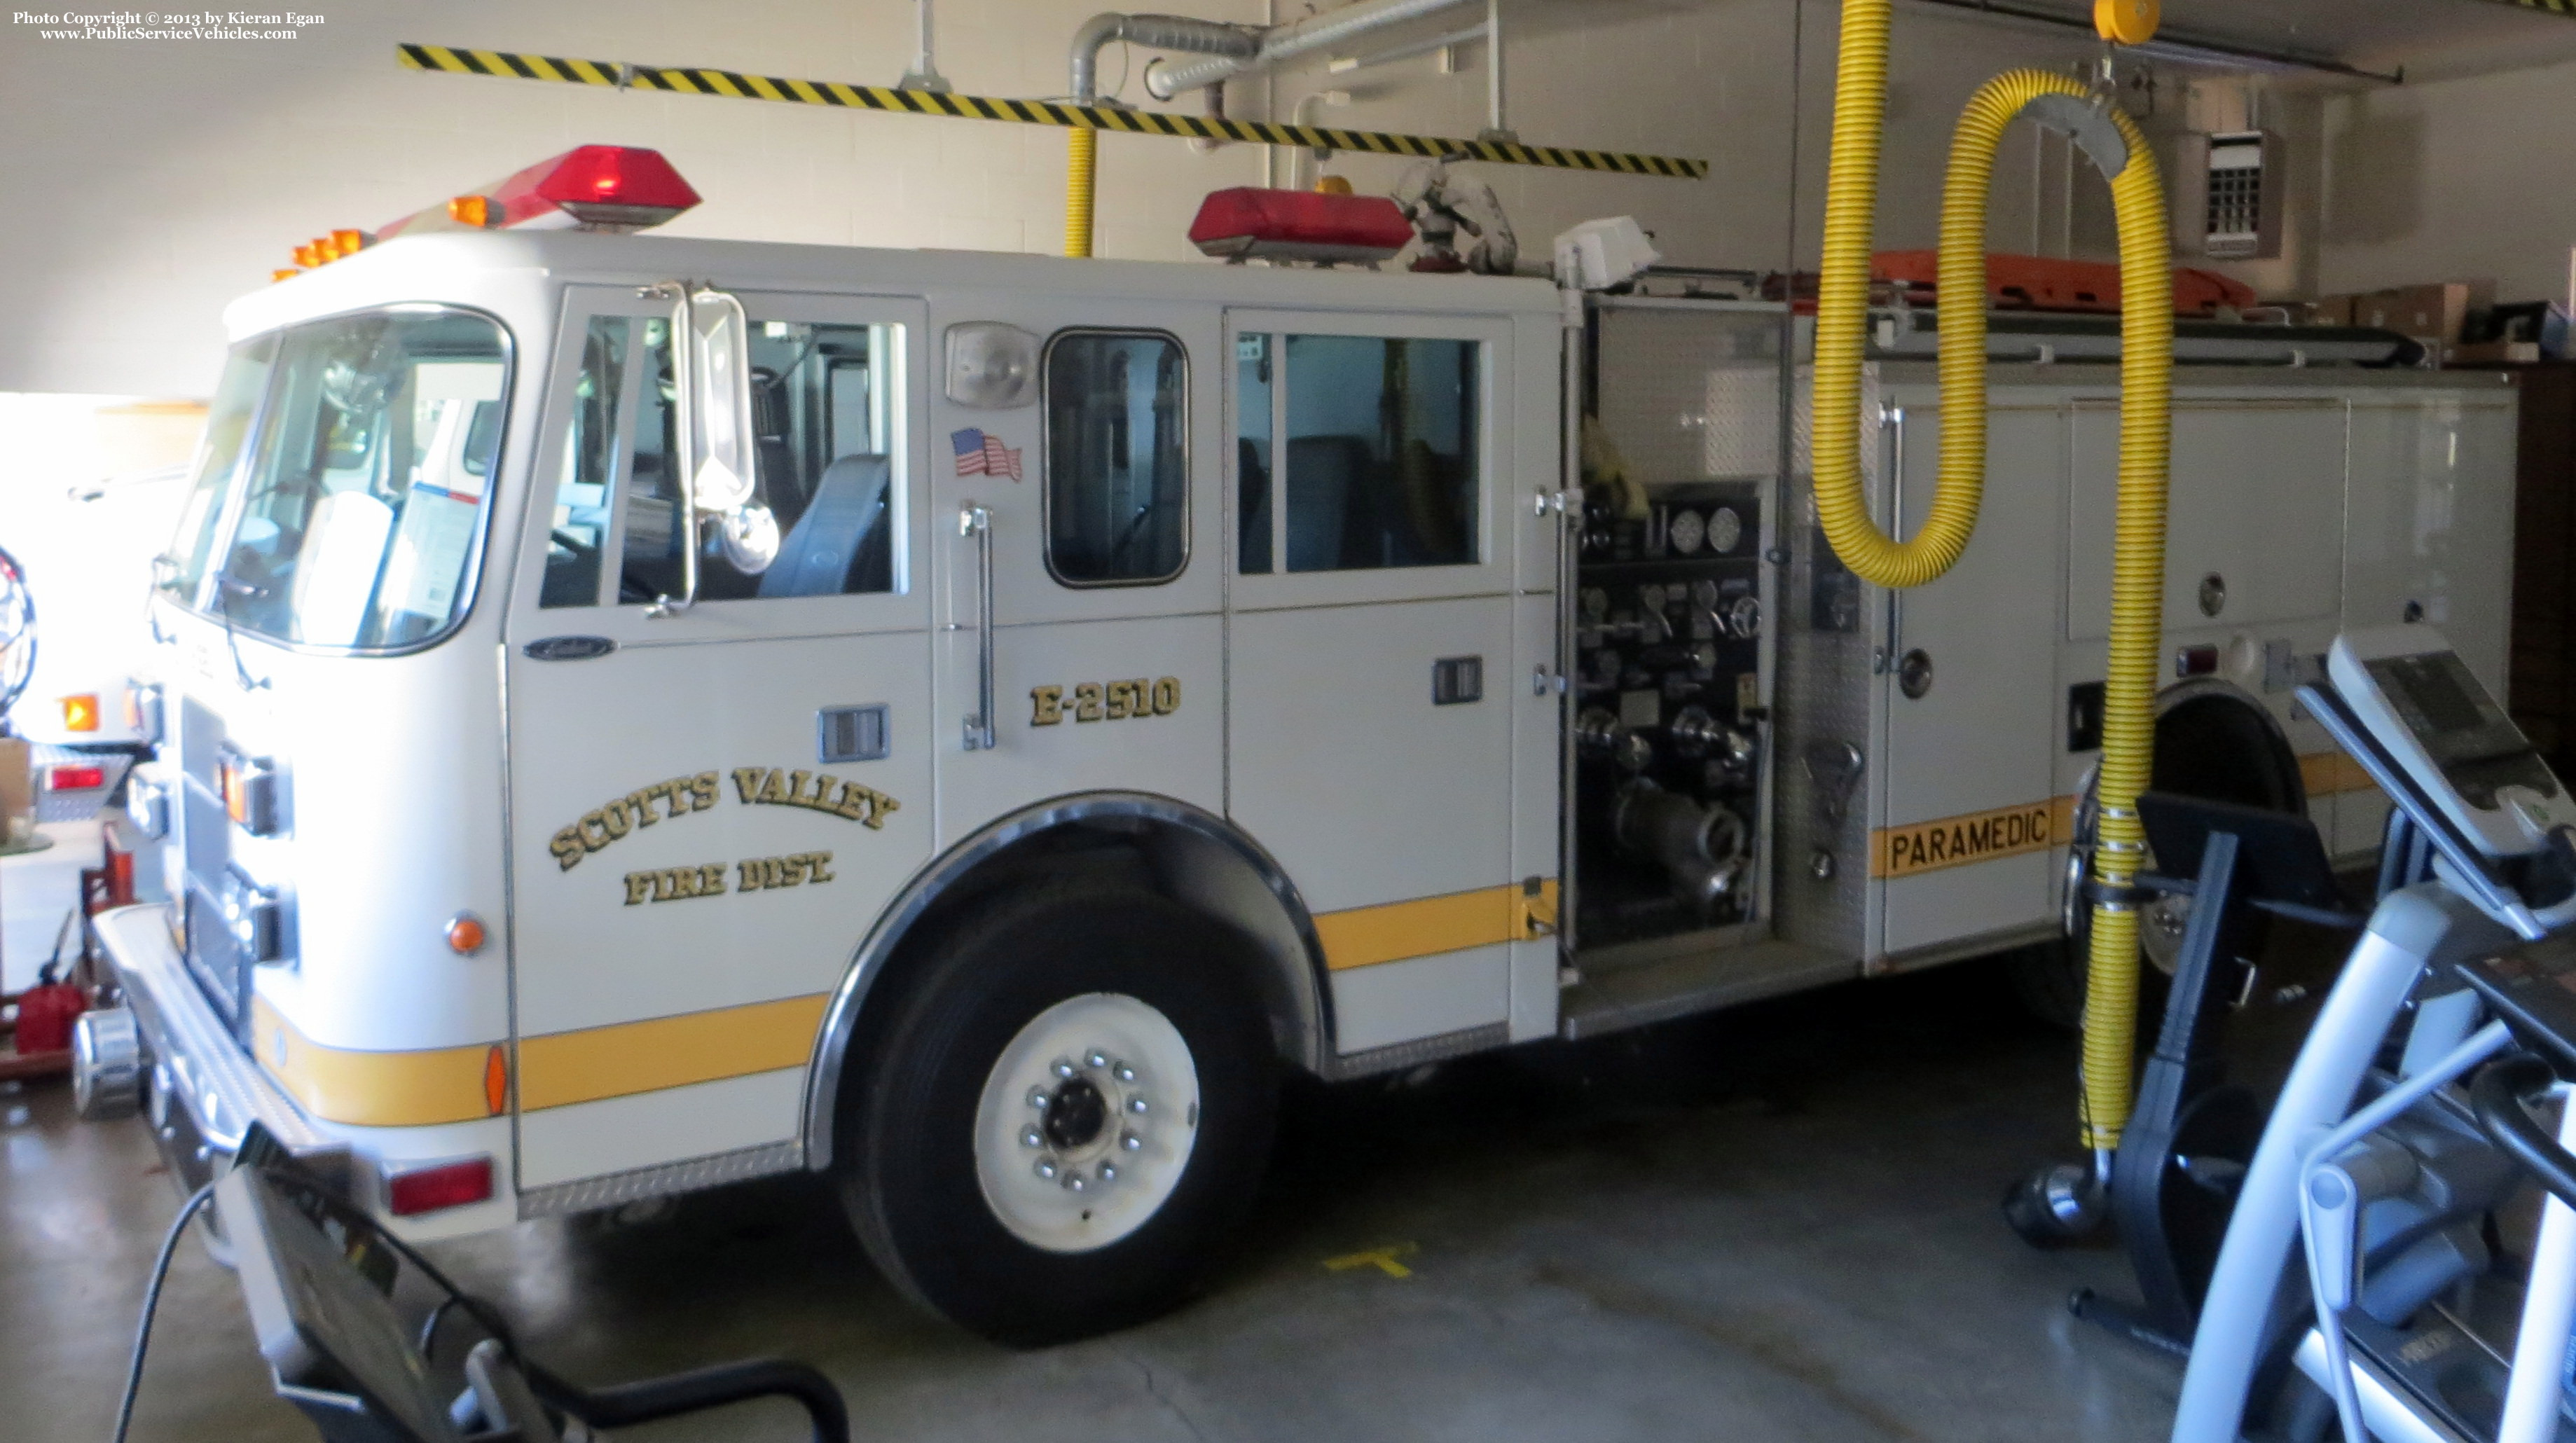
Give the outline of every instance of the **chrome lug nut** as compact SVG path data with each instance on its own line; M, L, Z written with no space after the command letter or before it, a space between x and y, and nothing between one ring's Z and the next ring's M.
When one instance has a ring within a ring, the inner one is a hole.
M1097 1170L1098 1181L1104 1185L1115 1181L1118 1175L1116 1165L1110 1162L1103 1162L1098 1165Z
M1043 1111L1050 1105L1051 1097L1047 1090L1042 1087L1033 1087L1027 1095L1027 1105L1032 1109Z
M1113 1064L1111 1069L1113 1077L1121 1083L1132 1084L1137 1080L1137 1074L1134 1068L1122 1060Z
M1140 1136L1132 1131L1122 1132L1119 1144L1122 1150L1133 1152L1140 1150L1144 1144Z
M1059 1058L1052 1065L1051 1070L1058 1079L1071 1080L1077 1073L1078 1069L1070 1059Z
M1020 1135L1020 1141L1024 1146L1034 1148L1042 1146L1044 1140L1041 1130L1034 1125L1025 1129Z
M1079 1170L1070 1170L1063 1176L1062 1185L1067 1191L1080 1193L1086 1190L1087 1184L1085 1177Z
M1133 1114L1142 1115L1148 1112L1149 1108L1145 1098L1138 1096L1129 1098L1126 1104L1127 1110Z
M1033 1171L1041 1180L1053 1180L1058 1176L1059 1170L1058 1166L1053 1160L1042 1158L1035 1163Z
M1093 1049L1086 1054L1083 1060L1086 1067L1097 1070L1108 1068L1109 1060L1105 1053L1097 1049Z

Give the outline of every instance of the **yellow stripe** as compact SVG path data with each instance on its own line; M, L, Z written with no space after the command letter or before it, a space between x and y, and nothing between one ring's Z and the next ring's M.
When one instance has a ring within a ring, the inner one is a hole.
M737 78L713 69L635 67L640 84L677 92L810 105L831 105L1039 125L1194 138L1222 135L1250 143L1425 156L1462 152L1475 159L1500 163L1688 179L1705 178L1709 162L1699 159L1492 143L1448 138L1237 121L1102 106L1086 107L849 85L845 83L747 75ZM558 61L535 55L417 45L428 66L398 45L396 61L406 69L612 86L622 69L617 62L571 58ZM516 59L536 73L522 78L509 62Z
M2302 755L2298 758L2304 788L2310 799L2346 792L2375 789L2375 784L2359 764L2340 751Z
M807 1065L828 995L815 995L533 1037L517 1046L519 1104L523 1110L543 1109ZM253 1043L260 1063L307 1113L321 1120L363 1126L419 1126L475 1120L492 1115L484 1088L490 1044L412 1051L367 1051L327 1047L313 1042L278 1015L264 999L254 999Z
M1313 919L1329 970L1339 971L1545 935L1556 925L1558 883L1545 880L1535 894L1516 884L1322 914Z
M483 1089L490 1044L421 1051L358 1051L316 1045L278 1015L265 999L253 998L252 1044L259 1062L309 1115L329 1122L367 1126L418 1126L478 1120L491 1115Z
M519 1045L519 1094L521 1109L530 1111L806 1065L829 995L816 995L528 1038Z

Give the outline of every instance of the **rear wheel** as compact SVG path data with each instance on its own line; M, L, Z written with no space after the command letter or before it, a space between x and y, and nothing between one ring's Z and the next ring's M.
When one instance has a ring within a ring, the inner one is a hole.
M2180 685L2159 698L2150 790L2303 815L2308 804L2296 758L2276 720L2254 698L2228 683L2205 679ZM2065 935L2011 953L2006 964L2017 995L2034 1017L2067 1030L2080 1028L2088 971L2091 907L2080 892L2089 875L2098 806L2094 783L2089 780L2076 817L2066 885ZM2140 952L2150 965L2141 976L2140 1026L2151 1037L2161 1020L2165 979L2172 974L2191 912L2188 898L2167 896L2144 905L2139 918Z
M863 1092L844 1100L840 1156L842 1193L860 1237L885 1274L916 1300L980 1335L1018 1346L1072 1340L1141 1322L1178 1304L1199 1284L1249 1202L1270 1149L1277 1079L1265 1017L1228 931L1159 895L1131 887L1045 888L1002 902L939 939L863 1070Z

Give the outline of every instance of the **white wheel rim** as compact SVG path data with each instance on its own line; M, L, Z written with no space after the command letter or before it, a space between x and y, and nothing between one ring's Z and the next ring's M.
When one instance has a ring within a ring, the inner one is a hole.
M1020 1240L1050 1252L1077 1253L1103 1248L1129 1235L1155 1215L1185 1173L1199 1123L1199 1091L1194 1059L1182 1035L1160 1011L1125 993L1091 993L1058 1002L1025 1025L996 1058L978 1103L974 1144L979 1186L995 1217Z

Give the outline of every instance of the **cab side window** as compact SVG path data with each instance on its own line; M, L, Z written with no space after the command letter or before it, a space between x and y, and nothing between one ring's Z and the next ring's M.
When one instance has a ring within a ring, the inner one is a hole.
M1057 581L1073 586L1154 584L1176 578L1187 561L1187 361L1179 341L1162 333L1077 332L1060 334L1049 347L1044 361L1047 563Z
M570 411L541 605L643 604L683 590L682 545L698 545L700 601L885 593L897 587L902 503L901 374L903 328L893 325L756 322L751 343L753 430L757 444L754 503L767 508L782 538L774 561L754 571L730 554L715 522L684 525L674 456L677 444L669 323L661 317L594 317ZM599 574L601 556L617 555L612 593Z
M1278 560L1289 573L1476 564L1479 560L1481 345L1468 340L1260 334L1238 337L1237 430L1241 570L1267 574Z

